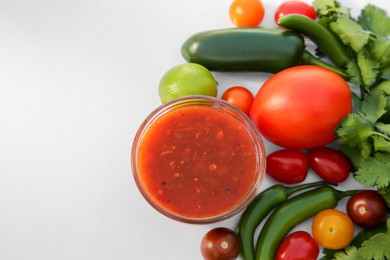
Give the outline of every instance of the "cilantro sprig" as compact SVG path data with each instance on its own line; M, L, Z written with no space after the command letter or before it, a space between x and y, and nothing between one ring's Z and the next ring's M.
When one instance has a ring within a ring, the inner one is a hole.
M319 22L338 37L354 58L354 62L345 68L350 77L350 82L359 86L361 90L360 95L354 94L354 112L343 119L335 131L337 137L340 144L340 148L351 160L354 170L353 174L356 180L364 185L377 188L390 206L390 38L390 19L385 10L371 4L365 6L357 17L352 17L350 9L343 6L336 0L314 0L313 5L317 12ZM348 253L353 254L354 249L350 248Z

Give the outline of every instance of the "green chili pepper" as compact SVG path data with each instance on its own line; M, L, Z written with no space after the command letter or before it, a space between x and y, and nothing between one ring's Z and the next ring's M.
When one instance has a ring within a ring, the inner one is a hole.
M353 190L349 191L339 191L327 185L300 194L286 201L273 211L265 223L259 235L257 242L255 255L257 260L274 260L277 249L283 239L295 226L312 217L322 210L336 207L339 200L347 196L350 196L358 191Z
M361 72L354 58L351 53L348 49L342 42L338 36L316 21L312 19L302 15L294 14L290 14L283 17L278 20L278 24L283 27L306 36L315 43L318 47L335 65L344 70L350 71L355 76L358 83L364 87L363 81L361 76Z
M248 260L254 259L254 236L256 228L267 215L276 207L287 200L289 196L299 191L306 189L322 185L326 182L315 182L296 186L288 187L278 184L272 186L258 194L254 200L250 203L241 216L238 225L238 235L240 239L241 247L241 255L243 259Z
M183 44L181 49L182 55L186 61L200 64L213 71L255 71L273 73L301 64L310 64L322 66L331 69L345 77L346 75L342 70L323 61L311 55L305 49L304 39L300 34L290 31L278 28L255 27L239 28L233 28L220 29L200 32L189 37Z
M185 41L182 47L182 56L189 62L198 63L211 70L218 71L258 71L274 73L293 66L299 64L304 51L304 40L299 34L289 31L273 28L247 27L249 28L234 28L220 29L202 32L195 34Z

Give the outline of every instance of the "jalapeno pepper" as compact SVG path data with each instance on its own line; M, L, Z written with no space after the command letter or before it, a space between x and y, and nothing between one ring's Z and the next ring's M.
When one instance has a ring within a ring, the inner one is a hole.
M250 203L241 216L238 225L238 235L240 239L241 247L241 255L243 259L248 260L254 259L254 236L256 228L267 215L276 207L287 200L289 196L299 191L323 185L326 182L315 182L313 183L309 183L296 186L292 186L288 187L278 184L272 186L258 194L254 200Z
M256 248L256 259L260 260L271 260L275 259L275 254L279 245L283 239L295 226L312 217L322 210L336 207L339 200L347 196L349 196L357 192L356 190L344 191L339 191L327 185L300 194L286 201L273 211L265 223L258 237Z
M344 71L321 60L315 57L305 50L304 38L299 34L288 30L277 28L256 27L238 28L233 28L219 29L201 32L195 34L189 37L183 44L181 50L182 55L186 61L200 64L213 71L257 71L262 72L275 73L290 67L303 64L307 64L318 65L333 70L345 78L347 76Z

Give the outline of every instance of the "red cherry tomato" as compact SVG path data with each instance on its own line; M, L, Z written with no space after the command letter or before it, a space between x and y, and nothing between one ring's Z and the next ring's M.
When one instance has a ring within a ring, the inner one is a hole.
M227 228L222 227L218 227L213 229L206 233L201 242L201 253L205 260L231 260L235 259L239 256L240 250L240 242L237 234L233 231Z
M279 246L276 255L276 260L316 260L319 254L319 247L316 242L313 238L308 232L302 231L298 231L293 233L292 233L285 238Z
M324 180L328 182L339 183L344 181L350 176L351 166L349 161L347 157L341 152L337 150L331 148L325 147L319 147L310 150L308 154L309 160L309 167Z
M284 148L305 149L322 146L334 141L336 138L334 131L342 118L352 112L352 95L349 86L345 80L335 72L318 66L310 65L301 65L284 70L273 75L262 85L254 99L250 112L250 117L263 136L271 142Z
M238 108L243 112L248 115L254 98L252 93L247 89L241 86L235 86L226 90L223 94L221 98L226 101L232 104Z
M308 159L307 155L303 152L299 150L288 149L284 149L272 153L267 156L266 161L266 173L271 177L281 182L288 184L292 184L302 182L306 178L308 171Z
M232 22L238 27L250 27L257 26L263 21L265 11L263 3L259 0L233 0L230 6L229 11L229 15Z
M287 1L281 4L276 10L274 16L274 20L276 24L278 24L278 20L282 17L289 14L299 14L304 15L314 20L316 20L316 12L314 8L310 5L305 2L301 1L295 1L291 0L293 1Z
M354 223L364 228L371 228L376 226L384 222L387 218L389 210L385 201L383 197L375 191L371 190L366 190L354 194L350 198L347 203L347 212L350 217Z

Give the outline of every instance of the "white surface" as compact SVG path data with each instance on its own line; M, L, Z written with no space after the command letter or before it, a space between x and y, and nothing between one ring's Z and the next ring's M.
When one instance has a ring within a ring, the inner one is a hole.
M153 0L149 1L57 0L1 0L0 6L0 260L58 260L81 259L85 260L160 259L181 260L201 259L199 244L202 237L210 228L218 226L234 227L238 217L219 223L200 226L179 223L166 218L152 209L141 196L136 187L130 169L129 155L133 138L138 127L147 115L159 105L158 84L163 73L173 66L184 62L180 52L181 45L188 36L199 31L232 26L228 16L229 1L223 0ZM255 93L267 75L256 73L214 73L219 85L219 95L229 86L240 84L249 88ZM264 25L273 25L273 12L280 1L263 0L267 9ZM367 1L342 0L344 5L359 11ZM374 3L390 11L390 4L384 1ZM276 148L267 143L267 152ZM263 189L272 183L266 178ZM354 183L350 181L344 187L353 187ZM316 179L312 175L308 180Z

